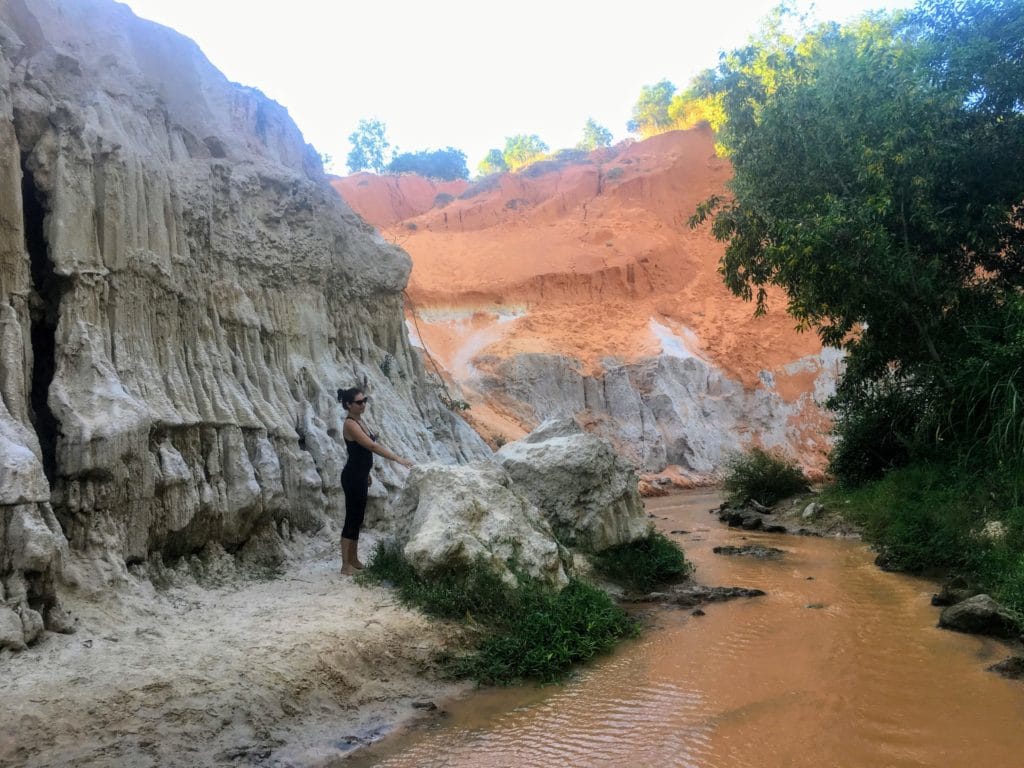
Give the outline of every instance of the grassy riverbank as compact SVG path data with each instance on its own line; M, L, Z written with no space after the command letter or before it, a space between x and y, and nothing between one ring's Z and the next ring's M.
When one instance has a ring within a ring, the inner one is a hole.
M1016 615L1024 628L1024 502L1017 462L989 469L964 462L918 460L904 467L891 470L878 479L856 483L835 483L826 488L820 498L827 508L838 512L878 549L882 566L896 570L934 575L963 577L969 584L989 594ZM788 458L756 448L731 460L724 484L732 499L742 504L748 499L775 501L792 492L803 480L798 467Z
M575 663L585 662L613 648L620 640L638 635L640 624L613 602L605 591L575 576L565 588L557 590L537 579L519 573L517 587L511 587L482 561L456 569L440 569L422 576L413 568L397 545L381 543L360 579L393 587L401 602L436 618L465 622L478 638L472 653L447 660L449 668L456 677L468 677L486 684L506 684L525 679L552 682L563 678ZM652 589L686 577L691 569L677 545L658 533L607 551L596 558L598 571L629 588Z
M827 505L842 510L847 518L862 529L866 539L877 547L887 567L917 573L941 573L965 578L1024 619L1024 506L1016 499L1010 479L995 472L986 473L940 464L918 463L890 472L880 480L852 489L833 486L825 491L823 499Z

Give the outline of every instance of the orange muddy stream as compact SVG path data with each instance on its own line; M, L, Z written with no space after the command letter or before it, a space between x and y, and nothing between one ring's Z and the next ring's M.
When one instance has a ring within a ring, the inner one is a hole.
M697 568L696 579L703 584L760 587L766 597L707 605L703 617L691 616L692 610L658 608L653 615L655 626L562 686L483 690L446 705L448 716L390 738L337 764L341 765L426 768L436 766L683 766L695 768L911 768L1016 768L1024 765L1024 684L1003 679L984 668L1010 654L998 641L936 629L938 610L929 604L934 583L878 570L866 545L856 541L752 533L726 527L707 511L720 501L713 492L698 491L646 501L661 531L687 530L675 536ZM712 554L714 545L755 543L784 549L786 555L776 562Z

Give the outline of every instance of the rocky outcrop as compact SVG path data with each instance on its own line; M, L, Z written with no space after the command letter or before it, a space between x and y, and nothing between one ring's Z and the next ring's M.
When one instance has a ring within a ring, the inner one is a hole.
M649 534L650 529L638 490L636 474L632 467L615 453L608 442L585 432L570 418L545 422L524 439L504 445L495 456L515 483L515 488L541 510L562 543L594 554L616 545L634 541Z
M983 634L1009 638L1017 637L1021 630L1012 614L987 594L979 594L945 608L940 615L938 626L944 628L964 633Z
M695 477L710 477L730 454L738 452L755 437L763 446L791 448L800 441L799 422L805 408L817 408L810 398L791 404L764 387L751 391L699 358L664 355L624 365L608 360L602 372L585 376L577 362L565 356L533 353L505 359L486 358L466 384L500 402L523 423L534 423L553 418L576 416L587 422L593 432L608 440L641 471L660 471L668 465L677 465ZM819 361L806 361L827 378L838 362L824 352Z
M490 454L480 440L439 402L405 331L401 293L410 272L410 259L355 216L330 188L316 155L282 107L255 90L228 82L190 41L107 0L10 0L0 5L0 578L7 610L19 610L24 639L57 602L60 582L92 587L123 576L127 564L197 552L212 542L234 552L294 529L312 529L341 514L340 471L345 456L335 389L357 383L374 393L376 425L387 443L408 456L460 462ZM395 487L394 469L381 462L377 495ZM12 618L0 607L0 636L17 646Z
M509 475L494 462L486 461L460 466L420 465L413 468L401 493L389 510L396 540L409 562L422 573L467 566L481 560L511 583L516 583L511 568L520 568L527 574L558 587L564 586L568 581L553 532L541 512L514 489Z

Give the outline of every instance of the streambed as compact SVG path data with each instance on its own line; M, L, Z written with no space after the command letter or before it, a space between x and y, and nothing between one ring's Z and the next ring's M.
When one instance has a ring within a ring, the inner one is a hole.
M1011 653L1001 641L936 629L938 610L929 604L935 583L875 568L871 551L861 541L753 533L725 527L707 512L720 501L713 492L697 491L646 501L660 529L679 541L697 567L697 579L704 584L758 587L767 596L704 606L704 617L689 610L658 608L653 615L655 627L588 668L564 686L482 690L444 705L447 713L342 760L338 765L427 768L433 766L684 766L696 768L961 767L1016 768L1024 763L1024 686L984 670ZM714 555L713 547L754 545L783 549L781 559Z

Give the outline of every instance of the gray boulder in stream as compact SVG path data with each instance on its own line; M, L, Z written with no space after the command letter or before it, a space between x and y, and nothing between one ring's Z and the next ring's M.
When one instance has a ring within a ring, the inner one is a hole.
M1011 638L1017 636L1019 629L1012 615L1002 606L987 594L980 594L946 608L941 613L938 626L944 628L965 633L980 634Z
M568 583L559 548L549 525L540 511L512 487L511 479L501 467L489 460L464 465L421 464L413 468L402 491L389 510L395 536L409 562L421 573L462 567L481 559L510 583L514 583L513 567L559 588Z
M613 546L643 538L650 530L639 493L636 473L628 463L617 455L608 441L583 431L571 418L546 421L522 440L506 444L497 452L496 457L515 483L515 489L541 510L562 543L591 552L598 552Z

